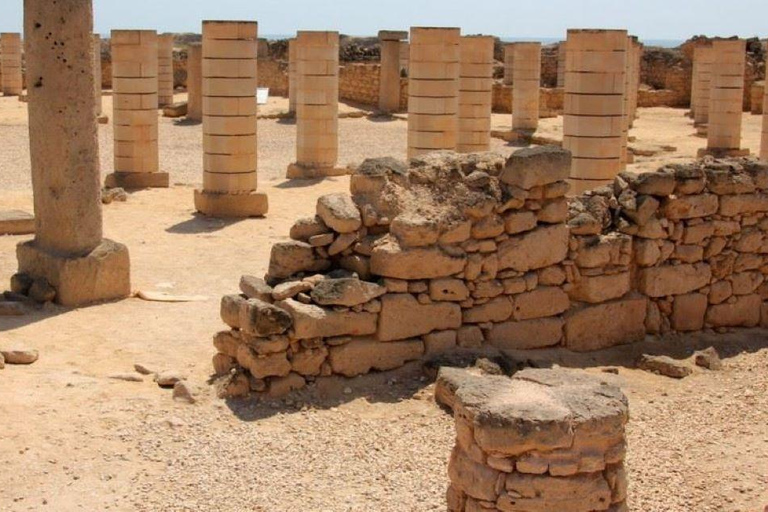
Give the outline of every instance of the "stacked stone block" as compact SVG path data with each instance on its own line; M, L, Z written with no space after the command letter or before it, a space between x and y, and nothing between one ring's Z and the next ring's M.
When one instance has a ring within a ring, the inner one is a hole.
M502 512L559 511L589 512L600 511L620 512L627 510L627 475L624 465L626 449L625 426L628 420L628 401L618 388L607 384L599 378L577 370L551 370L529 369L518 372L511 378L505 376L479 375L467 370L446 367L440 370L435 392L435 398L453 411L457 439L448 466L450 485L446 495L449 512L497 511Z
M297 62L296 129L297 159L294 164L288 165L287 178L313 178L346 174L348 170L337 167L338 157L339 40L339 32L311 31L299 31L296 40L296 54Z
M93 48L92 48L94 75L94 86L95 108L95 112L97 117L102 115L103 111L102 84L102 76L101 49L102 45L100 36L94 33L93 38Z
M289 40L288 45L288 54L289 58L288 69L289 95L289 113L296 114L297 75L296 38L294 38Z
M203 117L202 73L202 45L198 43L194 43L189 46L188 51L187 84L188 100L186 118L192 121L202 121Z
M623 30L568 30L564 108L563 147L571 151L573 156L571 182L574 192L578 193L611 182L622 168L622 148L626 143L625 116L626 69L627 57L627 33Z
M514 47L515 43L510 43L505 45L504 46L504 63L503 84L509 86L513 85L514 81Z
M195 207L203 214L220 217L248 217L265 215L268 210L267 195L257 192L257 38L258 26L256 22L242 21L203 21L203 170L203 189L195 191Z
M113 30L111 36L113 91L114 157L115 172L107 177L107 186L128 188L169 187L169 177L167 173L159 172L158 127L158 53L156 32L148 30Z
M494 41L493 36L466 36L461 38L459 109L459 129L457 145L457 151L463 153L481 152L490 150L490 139L493 85L493 71L494 61L493 57Z
M521 42L514 45L514 57L513 72L514 76L513 93L513 112L512 127L513 131L533 132L537 129L539 118L539 106L541 75L541 44L537 42Z
M711 79L707 133L707 147L699 151L700 156L706 155L723 156L741 156L749 154L749 150L741 148L742 115L744 95L744 83L746 59L746 42L742 40L718 40L713 42L713 61Z
M637 117L641 68L641 64L643 52L643 44L639 42L636 36L630 37L630 48L629 57L631 64L629 68L630 77L629 80L629 89L628 93L629 97L629 128L632 128Z
M6 96L18 96L22 94L23 90L22 65L22 45L21 34L17 33L2 33L0 36L0 66L2 69L2 93Z
M411 31L408 94L408 156L412 157L438 150L455 150L458 142L458 126L461 38L459 28L441 28L413 27Z
M393 113L400 109L400 79L401 65L400 61L401 49L401 41L408 39L408 33L399 31L379 31L379 37L381 52L380 78L379 85L379 111L386 113Z
M711 86L711 77L714 54L712 46L710 44L694 47L694 73L692 83L692 109L694 116L694 124L697 126L706 126L709 119L709 105Z
M174 34L161 34L157 36L158 42L158 103L159 109L174 103L174 81L173 54Z
M565 80L566 58L566 42L564 41L559 43L558 48L558 55L557 78L557 88L565 88Z

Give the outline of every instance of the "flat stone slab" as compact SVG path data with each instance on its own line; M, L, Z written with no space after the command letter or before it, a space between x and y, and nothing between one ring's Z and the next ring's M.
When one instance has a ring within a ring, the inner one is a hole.
M35 231L35 220L34 216L26 212L19 210L9 210L5 211L0 211L0 235L10 235L33 234Z

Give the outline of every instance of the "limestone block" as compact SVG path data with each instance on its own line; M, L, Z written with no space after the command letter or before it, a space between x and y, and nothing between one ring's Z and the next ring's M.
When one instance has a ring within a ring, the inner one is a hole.
M453 301L460 302L469 298L469 291L464 281L460 279L450 278L432 279L429 284L430 299L437 301Z
M363 281L353 278L342 278L340 279L326 279L316 284L310 295L315 303L322 305L338 305L350 307L365 303L383 295L386 293L386 288L377 284Z
M344 193L334 193L325 195L320 197L317 202L317 214L325 223L329 227L335 231L341 233L349 233L355 231L361 227L362 223L360 212L350 196Z
M440 232L439 224L435 221L414 213L408 213L399 215L393 219L390 225L390 233L396 237L402 247L418 247L432 245L437 243Z
M224 323L233 328L240 329L240 311L241 305L245 303L246 299L240 295L226 295L222 297L220 304L220 317Z
M448 468L449 477L454 487L472 497L479 499L493 502L497 499L496 482L500 473L483 464L474 461L464 453L460 447L456 446L452 452Z
M291 366L284 352L265 355L258 354L248 345L243 344L238 347L237 358L238 364L249 370L252 376L259 379L272 376L286 376L291 370Z
M728 195L720 197L720 204L718 213L723 216L729 217L751 213L768 212L768 195L760 194L740 194L738 195Z
M320 374L322 366L328 355L328 349L322 345L321 347L310 349L304 349L294 353L291 357L291 365L292 371L305 376L316 376Z
M549 286L551 287L539 287L532 291L515 296L513 311L513 317L519 321L552 316L565 312L570 307L570 300L567 294L559 287Z
M555 146L541 146L517 151L510 156L500 176L502 182L510 185L514 185L527 190L537 186L542 186L568 179L570 174L571 160L570 152Z
M453 330L448 330L444 331L435 331L423 336L425 352L426 356L443 354L454 350L457 344L457 332Z
M329 233L329 229L318 215L311 217L299 218L293 225L290 230L290 238L294 240L306 242L312 237L315 236Z
M709 284L712 274L712 269L709 264L702 263L671 266L668 265L641 269L638 273L638 290L645 295L652 297L661 297L684 294L697 290Z
M518 212L511 212L504 215L505 227L506 234L514 235L535 229L537 225L537 218L535 212L525 211Z
M379 320L377 339L384 341L406 339L425 334L437 330L458 329L462 323L462 313L459 305L445 302L426 304L420 304L412 294L389 294L382 297L382 309Z
M582 276L581 280L575 283L568 293L571 299L578 302L599 303L619 298L629 292L630 288L630 272L622 272L615 274L595 276L594 277Z
M463 317L463 323L473 323L502 322L507 320L512 316L513 310L513 302L509 297L503 296L493 299L483 304L464 309L462 313Z
M733 304L727 303L709 306L706 316L706 323L714 327L756 327L760 322L762 300L758 294L740 296Z
M611 489L605 477L600 473L581 475L568 478L559 478L548 476L513 473L507 476L505 487L507 492L501 495L497 503L498 509L503 512L520 512L579 511L608 510L611 503Z
M488 335L487 340L490 344L504 350L520 350L535 349L558 345L562 339L564 321L559 317L551 317L522 321L505 322L494 324Z
M342 345L330 348L329 359L333 372L349 377L365 374L373 370L384 371L397 368L409 361L418 359L422 356L424 349L423 342L419 340L407 340L383 342L367 338L353 339L353 340Z
M303 242L292 241L277 243L272 246L268 273L271 278L282 279L291 277L300 272L317 272L326 269L329 265L329 261L318 259L316 256L312 246Z
M642 340L645 335L645 321L647 305L647 299L643 297L628 297L622 299L597 305L572 308L565 316L565 337L566 347L575 351L586 351L595 350Z
M259 336L267 336L285 333L292 325L292 320L291 316L288 312L281 308L258 299L251 299L240 302L239 322L240 329L247 334Z
M693 293L689 294L676 296L674 300L671 321L672 328L677 331L696 331L704 329L704 320L709 300L706 295L699 293Z
M376 333L378 315L372 313L362 312L358 313L350 310L339 311L310 304L303 304L292 299L288 299L275 304L277 306L288 311L293 319L293 330L297 339L309 339L321 337L329 337L349 335L358 336Z
M699 195L691 195L676 197L671 197L664 200L662 204L662 210L666 218L674 220L689 219L709 216L718 212L718 196L713 194L703 194ZM768 210L768 205L765 206Z
M466 255L462 251L448 252L440 247L420 248L402 248L396 239L390 237L380 242L374 247L371 257L371 273L376 275L401 279L430 279L451 276L462 271L466 263Z
M528 233L510 238L501 243L498 250L499 269L513 269L519 271L525 271L547 267L559 263L567 257L569 237L568 228L564 225L553 225L555 226L542 227Z

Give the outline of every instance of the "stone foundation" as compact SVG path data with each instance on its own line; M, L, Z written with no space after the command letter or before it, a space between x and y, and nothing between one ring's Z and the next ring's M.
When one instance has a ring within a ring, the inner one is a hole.
M619 389L581 371L526 369L511 377L480 375L456 368L442 368L438 376L436 400L454 411L457 436L448 469L450 484L447 494L448 510L452 512L545 512L566 510L574 512L626 511L627 479L624 463L626 449L625 426L628 420L628 401Z
M268 197L265 193L255 192L233 194L212 192L201 190L194 190L194 204L196 210L212 217L231 218L262 217L268 213L269 204Z

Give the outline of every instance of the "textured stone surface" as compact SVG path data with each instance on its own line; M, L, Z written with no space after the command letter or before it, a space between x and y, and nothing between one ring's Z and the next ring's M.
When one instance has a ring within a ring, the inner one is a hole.
M411 338L437 330L456 329L460 327L462 322L461 308L456 304L444 302L422 305L410 294L389 294L382 297L382 310L380 315L377 336L379 340L386 341Z
M647 301L646 297L629 297L624 299L592 306L571 309L565 316L565 327L566 347L575 351L589 351L642 340L645 335L645 322Z

